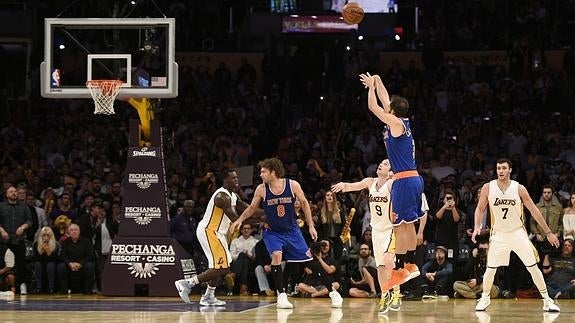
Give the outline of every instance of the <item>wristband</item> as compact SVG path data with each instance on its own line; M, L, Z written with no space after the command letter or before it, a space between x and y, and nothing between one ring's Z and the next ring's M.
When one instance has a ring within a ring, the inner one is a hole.
M544 234L546 235L548 235L553 232L549 231Z

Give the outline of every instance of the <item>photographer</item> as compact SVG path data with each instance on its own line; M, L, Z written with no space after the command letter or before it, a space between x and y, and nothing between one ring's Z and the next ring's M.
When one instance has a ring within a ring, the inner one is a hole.
M489 246L488 240L484 242L479 242L478 247L472 250L472 257L466 264L464 268L464 273L467 277L467 281L455 281L453 285L454 293L454 298L466 298L475 299L481 296L483 284L483 276L486 270L487 258L487 253ZM495 285L493 285L490 292L490 298L497 298L499 293L499 288Z
M335 280L337 267L336 266L337 262L333 258L328 256L331 247L329 240L323 240L320 242L315 242L312 244L310 249L313 255L313 260L307 263L304 269L304 277L301 283L298 284L299 290L310 295L310 297L323 297L328 295L332 291L336 291L340 288L340 284Z
M458 224L461 219L462 213L457 206L457 200L454 193L451 191L446 191L443 201L443 206L436 212L435 217L436 226L435 235L435 241L436 245L441 245L447 247L447 258L452 260L457 257L458 253L459 238L458 235Z

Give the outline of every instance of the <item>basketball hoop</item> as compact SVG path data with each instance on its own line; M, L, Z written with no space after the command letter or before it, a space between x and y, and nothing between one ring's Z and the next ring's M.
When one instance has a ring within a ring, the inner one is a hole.
M105 114L109 115L115 113L113 106L114 101L116 97L123 82L119 80L90 80L85 83L90 92L95 104L94 114Z

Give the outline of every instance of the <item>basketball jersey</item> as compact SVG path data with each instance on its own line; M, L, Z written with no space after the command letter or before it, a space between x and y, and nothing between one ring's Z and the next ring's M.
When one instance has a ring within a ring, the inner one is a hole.
M276 231L289 231L294 228L298 228L296 220L294 203L295 201L295 197L291 189L291 182L287 177L284 181L284 189L277 195L272 192L268 184L264 183L265 189L265 194L263 198L263 207L267 220L267 222L271 230Z
M369 205L371 218L370 220L370 224L373 230L384 231L393 228L391 217L391 194L387 182L377 190L377 178L374 178L369 189Z
M198 227L209 229L219 232L225 235L227 234L231 221L225 214L223 209L215 205L215 197L221 192L230 196L231 200L231 204L235 209L236 202L238 198L235 193L231 193L223 187L221 187L213 193L207 205L206 210L202 219L199 223Z
M386 126L384 132L384 141L386 146L388 157L390 161L392 172L397 173L409 170L415 170L417 169L415 161L415 146L410 127L409 120L406 118L400 118L404 126L404 133L397 137L392 136L389 126Z
M489 184L489 191L488 198L491 215L491 221L492 231L511 232L524 227L523 220L523 205L518 191L519 183L513 180L505 192L502 192L497 184L497 180L492 180Z

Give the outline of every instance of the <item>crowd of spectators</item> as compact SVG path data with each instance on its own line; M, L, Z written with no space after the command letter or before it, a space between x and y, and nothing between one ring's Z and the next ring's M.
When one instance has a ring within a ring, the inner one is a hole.
M516 2L500 5L490 1L469 1L483 9L482 15L495 18L437 24L442 16L465 17L464 1L448 9L430 7L436 14L424 24L423 36L441 35L442 43L463 38L469 49L482 49L488 40L509 50L509 66L474 65L469 61L458 62L442 61L420 69L395 62L390 70L382 70L377 63L377 52L372 48L361 52L345 51L340 46L317 48L302 45L295 53L267 51L261 66L261 75L246 61L234 73L223 64L213 72L206 67L184 68L180 71L180 94L177 99L162 101L156 113L164 129L166 179L171 219L186 214L197 221L201 217L211 194L217 187L217 176L223 169L254 165L264 157L277 156L284 162L289 177L299 181L311 204L320 238L330 240L342 289L349 285L362 243L371 248L370 241L364 239L368 231L369 213L363 194L336 194L338 216L326 217L330 185L340 181L356 181L374 174L378 164L386 155L379 124L367 111L365 94L356 76L366 70L380 74L390 92L409 99L419 172L425 178L425 192L429 205L428 220L421 246L420 265L440 254L454 264L452 282L464 275L463 263L475 255L469 238L478 187L493 177L495 159L508 156L513 162L513 178L525 185L534 200L545 204L543 193L548 187L560 209L574 206L570 195L575 189L575 128L572 51L567 51L563 70L549 70L543 60L536 64L536 50L556 45L555 38L562 39L556 23L562 19L550 19L551 13L572 11L571 6L561 12L554 1ZM30 97L31 111L13 109L0 120L0 179L4 193L10 186L26 190L22 203L27 202L39 218L28 240L37 240L43 225L52 226L56 242L77 235L65 231L70 222L80 223L79 232L94 243L97 230L86 232L99 225L119 222L121 187L128 145L128 120L138 115L126 103L116 102L116 116L94 116L89 100L48 100ZM532 19L558 33L543 45L535 31L522 37L498 39L492 29L504 23L501 14L513 9L518 14L506 30L522 30ZM352 244L347 247L336 240L351 206L358 209L351 224ZM482 30L468 39L465 32L455 38L444 30L462 30L461 24ZM500 290L511 293L531 288L503 281ZM241 194L247 201L259 178L255 169L253 183L243 186ZM456 215L443 218L438 214L449 200ZM242 294L250 288L244 273L238 272ZM194 241L184 242L195 256L202 256ZM553 233L574 232L559 223ZM50 280L44 291L59 291ZM30 285L39 279L28 275L23 278ZM526 225L537 241L536 228L530 228L528 215ZM92 209L92 203L102 207L102 212ZM449 240L437 241L445 234L450 234ZM82 291L89 293L98 289L86 287ZM291 286L301 282L294 277ZM251 260L256 253L246 252ZM27 262L37 261L32 255ZM416 293L419 286L410 286Z

